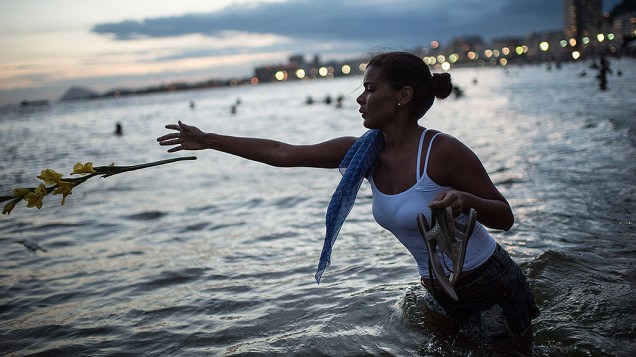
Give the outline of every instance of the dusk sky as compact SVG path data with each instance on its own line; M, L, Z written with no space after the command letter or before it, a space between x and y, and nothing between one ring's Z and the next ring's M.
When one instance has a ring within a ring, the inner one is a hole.
M379 47L396 50L427 46L433 39L443 43L459 36L480 35L486 40L499 37L522 36L528 33L563 29L563 0L465 0L443 1L417 0L267 0L261 1L221 0L84 0L21 0L0 2L0 105L27 100L45 99L56 100L72 85L84 86L100 92L117 87L135 88L177 81L200 81L212 78L221 79L250 76L257 65L286 62L290 54L301 53L308 57L319 53L322 59L343 59L357 57ZM604 11L608 11L621 0L603 0Z

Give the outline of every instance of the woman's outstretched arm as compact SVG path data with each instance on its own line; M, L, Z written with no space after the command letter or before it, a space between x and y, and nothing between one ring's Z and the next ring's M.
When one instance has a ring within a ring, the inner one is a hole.
M176 131L156 138L161 146L174 146L167 151L174 152L185 150L196 150L211 149L242 157L249 160L261 162L269 165L281 167L304 167L337 168L340 162L355 141L356 137L342 137L311 145L294 145L278 141L267 139L240 137L230 136L204 132L194 126L187 125L179 121L178 124L168 124L166 128Z

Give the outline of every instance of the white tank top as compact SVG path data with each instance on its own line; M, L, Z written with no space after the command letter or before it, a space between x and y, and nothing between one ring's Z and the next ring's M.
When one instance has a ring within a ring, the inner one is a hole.
M424 129L420 139L416 167L416 181L415 185L400 193L392 195L382 193L376 186L372 174L369 178L373 195L373 215L377 223L394 234L397 238L409 251L417 262L419 274L424 277L429 278L428 261L428 253L426 244L418 229L416 218L418 213L423 213L429 222L431 222L431 212L428 205L436 196L440 192L446 191L451 188L438 185L427 174L427 168L429 156L434 139L439 133L434 135L429 144L426 154L423 174L420 178L420 164L424 138L428 129ZM488 259L495 251L496 243L484 226L477 222L468 244L463 271L469 271L476 268ZM451 259L443 255L438 248L438 255L446 272L451 273L446 269L452 267ZM455 220L460 223L465 224L469 218L463 213Z

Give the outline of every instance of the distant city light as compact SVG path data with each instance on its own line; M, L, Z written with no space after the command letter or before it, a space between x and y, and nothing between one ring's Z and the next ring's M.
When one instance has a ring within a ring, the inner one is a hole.
M572 53L572 57L575 61L576 60L581 57L579 56L581 55L579 51L573 51Z
M442 63L446 61L446 59L444 55L438 55L437 58L436 57L438 63Z
M494 51L493 49L493 56L497 58L500 56L500 51L495 49Z
M523 54L523 48L519 46L515 48L515 52L518 56L519 55Z
M490 58L493 54L493 51L488 49L484 51L484 54L486 58Z
M569 41L569 43L571 47L575 47L577 43L576 39L572 38Z
M287 72L285 71L279 71L275 73L275 77L278 81L282 81L286 79L287 79Z
M454 53L449 56L449 61L452 63L456 63L459 59L460 58L458 54Z
M589 44L590 40L589 37L583 37L582 40L583 44L585 45Z
M499 62L502 66L506 66L507 64L507 59L505 58L501 58L499 61Z
M563 48L567 46L567 41L565 40L561 40L560 43L561 47L563 47Z
M306 78L305 77L306 73L305 73L304 69L298 69L296 72L296 77L300 79Z
M255 85L259 84L259 79L256 77L252 77L250 80L250 84Z
M608 40L614 40L615 36L613 33L611 33L607 35Z
M545 42L541 42L539 46L540 49L545 52L546 51L549 49L549 43L544 41Z
M234 79L230 81L230 86L233 87L237 87L239 83L238 84L238 80Z
M342 66L341 71L342 73L348 75L346 74L350 74L351 70L351 67L350 66L345 64L345 65Z
M510 54L510 49L508 47L504 47L504 49L503 47L501 51L502 53L502 54L506 56Z
M476 57L478 57L476 53L472 51L471 51L467 53L467 56L469 60L474 60L478 58Z
M431 46L433 49L437 49L439 46L440 45L438 41L431 41Z
M605 38L606 37L602 34L597 34L597 38L598 42L603 42Z
M360 63L359 66L359 70L360 72L364 72L366 70L367 64L368 63Z
M318 72L320 76L324 77L327 76L328 72L328 69L325 67L321 67Z
M441 65L442 70L447 71L449 70L451 66L449 62L443 62Z

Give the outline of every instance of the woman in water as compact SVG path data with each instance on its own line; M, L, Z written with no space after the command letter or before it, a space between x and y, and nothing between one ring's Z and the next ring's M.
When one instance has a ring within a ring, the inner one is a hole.
M388 52L373 57L367 65L363 82L364 91L357 99L364 126L370 130L360 138L342 137L311 145L294 145L267 139L236 137L204 132L197 128L180 122L165 127L175 131L158 138L160 145L173 146L169 151L213 149L279 167L346 168L341 182L333 196L327 214L327 234L316 279L320 279L323 271L329 265L331 249L341 225L350 209L362 179L367 177L373 191L373 216L380 225L393 233L415 258L422 284L450 317L473 323L492 341L503 341L530 331L531 320L539 314L533 295L520 268L489 234L485 227L501 230L509 230L515 221L511 207L495 186L477 156L464 144L450 135L421 126L418 122L431 107L435 98L445 99L452 91L450 75L446 73L432 75L427 65L417 56L404 52ZM478 220L468 242L462 273L454 285L458 301L447 295L431 272L427 246L418 228L416 216L421 213L432 223L431 209L451 207L457 223L465 224L470 210L478 212Z

